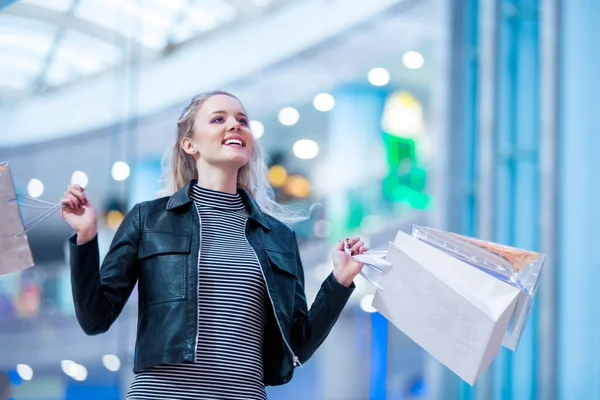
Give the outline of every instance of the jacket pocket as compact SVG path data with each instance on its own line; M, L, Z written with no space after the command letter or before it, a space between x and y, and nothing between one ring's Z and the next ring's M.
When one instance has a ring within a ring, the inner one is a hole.
M147 306L174 301L185 300L187 296L187 273L191 249L191 236L164 232L143 232L138 255L140 260L139 296L142 305Z
M287 253L265 248L266 253L271 267L273 282L270 288L274 303L277 310L283 313L287 317L292 319L294 314L295 298L296 284L298 279L297 274L297 264L295 255L292 253Z

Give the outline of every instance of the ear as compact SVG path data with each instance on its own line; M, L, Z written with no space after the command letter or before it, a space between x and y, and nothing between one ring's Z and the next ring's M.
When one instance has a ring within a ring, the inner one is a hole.
M191 139L190 137L184 137L181 142L181 146L185 153L186 153L193 156L194 154L198 153L198 152L195 145Z

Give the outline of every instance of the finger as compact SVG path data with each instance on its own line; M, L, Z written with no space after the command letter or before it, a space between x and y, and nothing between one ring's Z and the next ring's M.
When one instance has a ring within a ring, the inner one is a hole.
M60 203L60 204L65 206L71 209L75 208L75 206L71 197L70 199L68 192L66 192L63 194L63 198L61 198Z
M70 193L67 193L65 197L70 200L72 201L73 207L74 208L79 208L82 204L81 199L80 201L77 197Z
M356 236L355 237L351 237L346 239L346 245L348 249L352 248L359 240L360 242L360 237Z
M353 245L351 249L352 253L355 254L358 252L361 246L364 246L364 242L363 241L359 241Z
M362 245L359 249L357 254L361 254L367 251L368 249L367 247L363 246Z
M67 189L67 191L75 195L81 195L85 196L84 188L79 185L69 185Z
M74 195L69 192L68 191L65 195L65 197L73 201L76 206L80 206L79 205L81 201Z
M87 199L86 196L81 189L78 188L74 186L70 187L68 193L76 197L81 203L81 204L85 204L87 203Z
M62 198L59 203L61 206L65 206L60 209L68 212L70 212L72 209L72 200L66 198Z
M339 240L337 246L336 245L336 250L341 251L343 252L344 250L344 242L341 240Z

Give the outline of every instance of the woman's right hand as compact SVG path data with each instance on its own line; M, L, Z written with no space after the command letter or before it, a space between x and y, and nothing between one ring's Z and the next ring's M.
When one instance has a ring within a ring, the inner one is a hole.
M66 191L60 201L60 204L63 206L60 211L61 218L66 221L77 234L77 243L82 244L91 240L97 235L97 216L94 208L87 198L82 187L78 185L69 185Z

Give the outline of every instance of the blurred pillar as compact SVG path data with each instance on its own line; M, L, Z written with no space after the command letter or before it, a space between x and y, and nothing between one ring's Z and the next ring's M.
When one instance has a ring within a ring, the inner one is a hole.
M335 91L335 107L329 113L327 140L328 150L328 173L318 179L326 181L326 186L327 218L332 225L332 232L331 236L335 241L347 234L347 229L353 225L353 218L350 191L360 189L364 191L365 184L381 178L381 163L385 163L385 158L381 156L383 151L381 119L388 90L365 85L350 85Z
M495 240L501 243L539 251L539 172L539 15L538 0L511 0L501 2L498 14L499 18L497 116L496 165L496 195ZM515 353L502 348L494 364L494 398L498 400L527 400L536 398L537 336L537 301Z
M370 383L369 400L385 400L387 392L387 380L388 330L388 322L380 313L376 312L371 314L371 336L370 359Z
M539 251L539 159L540 155L539 118L539 15L538 0L478 0L469 2L461 1L454 6L453 45L455 57L452 78L454 82L452 96L455 106L451 119L451 126L457 137L451 150L456 160L454 174L462 185L454 190L455 205L450 204L449 211L454 215L448 228L467 235ZM458 392L453 388L451 381L447 382L445 393L457 393L457 398L482 400L527 399L536 398L537 340L537 314L535 306L516 353L502 349L494 363L473 388L458 380Z
M479 38L478 64L479 68L478 91L477 152L476 177L475 193L476 197L476 237L485 240L494 240L495 219L496 149L497 120L496 116L497 102L496 94L498 87L498 12L499 8L496 0L480 0L478 28ZM476 400L493 399L493 378L494 368L490 367L479 379L474 387Z
M453 3L451 19L451 86L448 100L451 105L450 116L450 133L448 185L447 224L446 229L469 236L477 236L476 176L478 159L477 153L478 141L477 129L478 121L478 103L479 55L480 47L478 29L480 0L457 0ZM434 391L445 398L470 400L474 398L475 390L443 366L443 370L438 376L439 381L434 383Z
M129 179L129 190L128 209L130 209L137 203L154 199L160 197L162 171L161 173L161 158L148 157L138 159L132 167L131 177Z
M600 147L600 74L600 53L597 48L600 35L600 2L593 0L565 1L561 2L561 24L560 35L561 47L560 84L559 88L560 100L559 147L560 151L558 181L560 193L559 203L558 260L558 319L558 389L559 399L597 398L600 393L600 300L598 296L600 281L600 232L598 225L600 218L600 171L598 151Z
M381 119L387 94L385 89L362 85L350 85L335 92L335 107L330 111L328 131L329 167L330 174L320 178L328 181L326 195L327 217L332 227L332 239L337 240L348 235L348 228L353 225L351 221L361 216L352 215L357 206L352 204L351 190L366 187L373 188L377 185L365 185L365 183L374 182L381 179L379 162L384 158L379 156L382 152L382 136ZM384 399L387 382L387 321L371 322L371 351L384 356L377 358L378 366L371 365L369 373L371 385L375 385L382 390L371 392L372 399ZM337 369L344 368L350 368L339 364Z
M546 255L543 275L538 288L539 318L538 350L537 399L552 400L557 399L557 299L557 243L558 165L558 125L559 117L558 98L560 41L559 8L560 0L540 0L541 17L540 42L541 75L540 104L540 234L541 251Z

